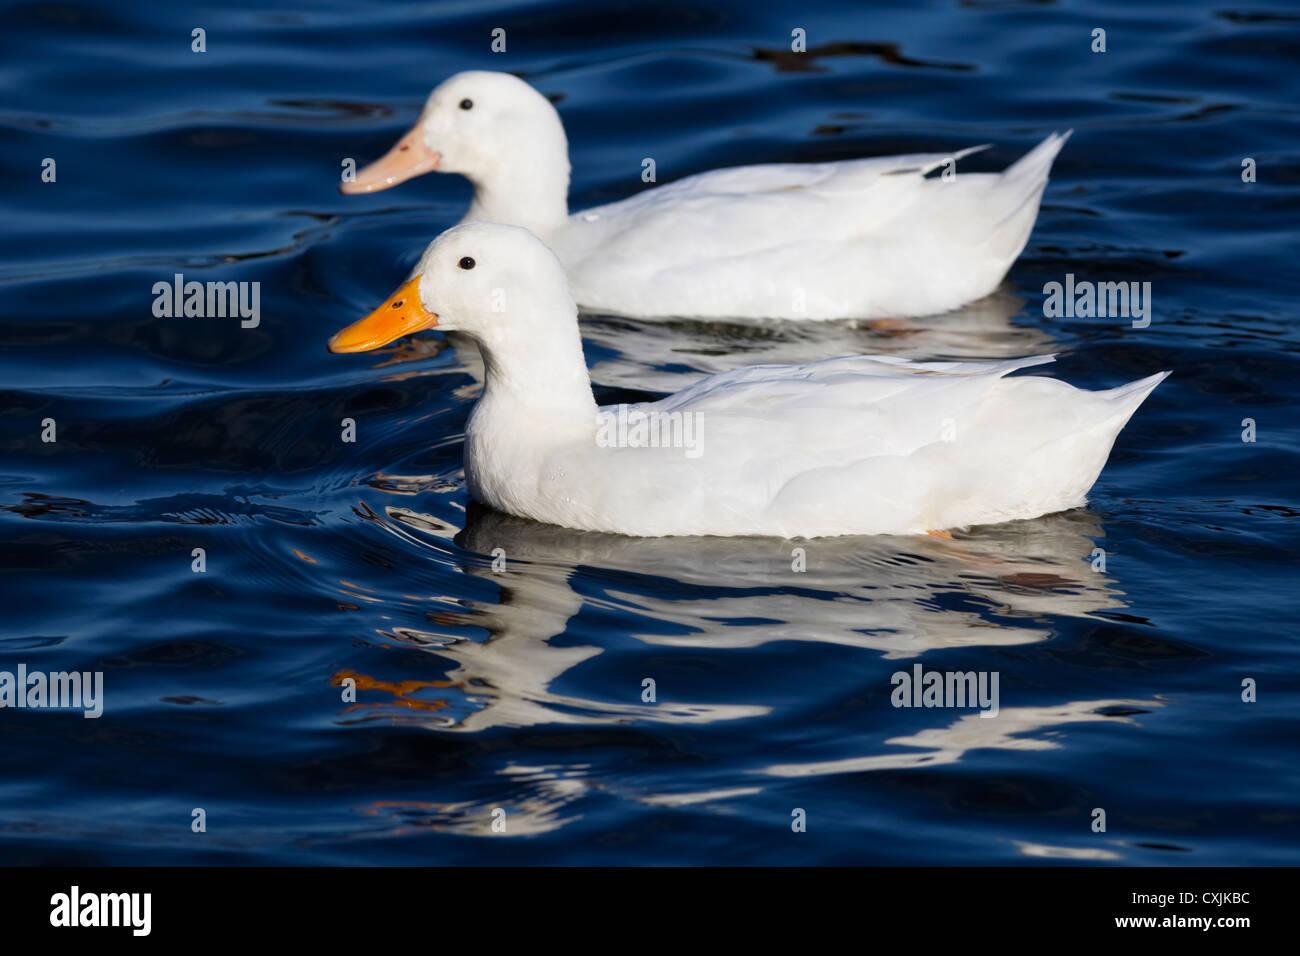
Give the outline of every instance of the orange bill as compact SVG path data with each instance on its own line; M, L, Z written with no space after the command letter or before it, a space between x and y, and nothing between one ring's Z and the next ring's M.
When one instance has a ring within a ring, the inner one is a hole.
M386 155L357 172L354 180L342 183L339 188L345 194L367 193L385 189L409 179L437 169L441 158L440 154L426 146L419 124L401 138L398 142Z
M366 317L335 334L328 343L329 351L336 353L348 353L368 351L378 348L406 335L437 325L438 316L428 311L419 300L418 289L420 276L416 275L404 284L381 306Z

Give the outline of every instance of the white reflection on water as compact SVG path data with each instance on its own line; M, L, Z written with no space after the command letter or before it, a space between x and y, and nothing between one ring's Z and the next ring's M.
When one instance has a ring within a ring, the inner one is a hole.
M473 641L453 632L401 629L402 638L456 663L445 679L468 689L475 708L458 719L441 717L436 721L446 729L463 732L478 732L495 726L523 727L541 724L600 725L630 721L704 723L761 716L771 712L769 706L690 704L666 700L645 704L591 700L552 692L549 687L558 677L604 651L596 646L561 647L551 644L548 639L563 633L570 618L582 608L584 599L566 584L571 567L515 565L513 544L505 549L514 570L498 576L481 564L469 564L463 569L472 574L500 581L502 590L500 602L461 601L469 613L448 622L486 628L492 636L486 641ZM405 509L390 508L387 515L409 530L420 527L419 517ZM443 524L429 516L428 524L440 532ZM531 528L550 527L523 522ZM485 552L489 559L495 544Z
M1018 851L1022 855L1035 858L1089 861L1116 861L1122 859L1121 855L1115 852L1100 848L1072 847L1055 846L1021 841L1014 841Z
M1053 338L1034 324L1014 325L1012 319L1026 303L1008 292L1000 291L949 313L927 318L817 322L774 321L725 323L688 321L656 322L597 316L585 317L581 327L596 384L663 392L678 391L705 375L759 364L801 364L849 354L887 354L916 359L954 358L995 359L1051 352Z
M385 822L383 831L365 829L360 835L368 839L378 836L399 837L431 831L492 838L532 836L557 830L581 818L582 814L562 815L561 811L588 793L592 786L585 777L588 766L524 766L509 764L495 772L506 779L502 792L484 799L443 802L431 800L376 801L359 809L363 816L379 818Z
M810 641L854 646L879 651L888 659L909 659L935 648L1014 645L1047 639L1050 616L1090 617L1102 610L1125 606L1113 580L1104 573L1092 572L1088 558L1103 531L1095 516L1079 511L983 528L955 539L885 536L786 541L772 538L639 538L572 531L475 508L457 542L467 549L486 556L501 547L509 559L509 573L497 576L477 566L470 572L502 581L513 607L535 609L521 612L500 605L481 608L487 614L542 639L559 633L582 601L566 598L575 569L598 580L616 571L618 584L606 585L603 597L620 610L633 636L650 644L720 648L752 647L774 640ZM807 571L792 571L793 548L804 548ZM627 587L627 574L648 578L635 591ZM990 617L1017 618L1016 626L1001 627ZM956 598L964 608L945 608Z
M462 571L499 585L497 601L459 600L464 612L444 615L444 630L393 629L399 638L455 663L445 679L468 694L468 708L409 718L458 732L547 724L604 725L631 722L703 723L759 717L772 712L769 705L592 700L552 691L556 679L604 652L600 646L560 646L551 642L586 605L614 611L628 635L650 645L746 648L772 641L810 641L857 647L889 659L910 659L933 649L963 646L1003 646L1047 640L1054 616L1086 617L1124 604L1112 578L1092 571L1087 559L1102 531L1094 515L1077 512L979 529L952 540L923 537L840 538L795 542L772 539L696 538L646 539L575 531L516 518L474 506L455 543L478 557L462 561ZM422 529L445 542L446 523L402 508L388 508L390 531L416 542ZM790 553L795 546L806 549L807 571L793 572ZM500 548L507 560L505 572L491 571L491 555ZM466 628L485 628L488 640L468 639ZM574 588L575 576L582 576L584 594ZM982 721L1005 728L1009 721Z
M1061 744L1054 740L1022 735L1060 725L1100 721L1118 721L1129 724L1137 724L1131 717L1102 713L1103 708L1120 707L1158 708L1164 705L1154 700L1111 699L1107 700L1076 701L1054 706L1002 708L996 718L984 719L978 714L967 714L945 727L927 729L915 734L886 740L885 745L918 748L923 753L893 753L817 762L777 764L752 772L781 777L795 777L924 767L956 763L969 751L978 749L1029 750L1059 749Z

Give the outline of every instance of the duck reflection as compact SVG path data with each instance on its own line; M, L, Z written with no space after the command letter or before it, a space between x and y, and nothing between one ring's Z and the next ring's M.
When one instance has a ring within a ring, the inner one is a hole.
M656 322L584 315L582 333L595 385L664 392L678 391L705 375L758 364L802 364L850 354L887 354L916 359L988 359L1018 357L1052 351L1053 338L1035 324L1015 325L1012 320L1026 302L1004 290L950 312L927 318L807 322L753 321L731 323L686 321Z
M433 722L449 730L474 733L493 727L522 727L542 724L597 725L630 721L701 723L757 717L771 712L768 706L685 704L662 700L646 704L590 700L550 691L550 685L562 675L603 652L596 646L556 646L549 639L565 632L569 620L581 610L585 600L567 582L575 566L555 559L515 564L512 555L547 547L542 539L526 545L530 532L548 527L525 521L517 529L511 524L510 546L489 545L480 560L468 560L462 569L473 575L500 580L499 602L460 601L467 613L441 613L430 616L451 629L435 632L406 627L392 629L399 639L456 662L446 677L447 686L464 688L474 708L458 718L448 714ZM437 519L399 508L388 508L387 516L402 526L404 537L423 529L441 537L445 524ZM503 537L488 529L496 520L520 521L472 504L467 528L456 537L458 544L477 527L500 541ZM504 547L510 572L497 574L492 570L493 550ZM461 627L486 628L489 638L480 642L455 635Z
M580 812L566 815L563 811L588 793L592 786L586 777L590 768L584 764L565 766L552 765L526 766L510 763L496 772L502 779L500 793L478 799L447 801L380 800L359 809L361 815L381 820L380 836L403 837L430 831L455 833L462 836L490 837L533 836L557 830L581 818ZM365 837L376 837L375 829L366 829Z
M979 749L1030 750L1060 749L1061 744L1053 740L1025 735L1060 725L1111 720L1128 724L1137 724L1132 715L1163 706L1158 700L1113 699L1108 700L1074 701L1052 706L1002 708L994 719L984 719L978 714L965 714L946 727L928 728L915 734L887 739L884 745L913 748L917 750L815 762L776 764L754 772L777 777L796 777L917 768L956 763L969 751Z
M539 640L561 633L583 601L569 585L581 567L604 579L603 600L617 605L632 636L650 644L720 648L753 647L771 641L808 641L855 646L878 651L887 659L913 658L931 649L968 645L1005 646L1047 639L1051 616L1089 617L1101 610L1125 606L1112 578L1093 570L1088 560L1103 532L1094 514L1077 511L982 528L956 538L876 536L787 541L770 538L638 538L577 531L541 524L473 505L456 543L484 558L465 570L501 580L503 602L479 609L509 634L523 629ZM508 571L495 575L489 563L494 552L505 556ZM999 626L999 619L1016 619L1013 627Z
M634 721L700 723L756 717L771 712L768 706L592 700L552 691L555 680L603 652L602 646L552 644L584 607L616 610L628 635L650 645L743 649L774 641L812 641L859 647L892 659L915 658L932 649L962 646L1004 646L1048 639L1054 616L1086 617L1124 604L1112 578L1093 571L1088 559L1102 530L1095 516L1082 511L978 529L956 538L898 537L840 538L797 541L749 538L637 538L577 531L531 522L472 504L454 541L463 550L462 571L497 584L498 600L461 600L464 611L430 616L443 630L393 629L398 639L455 662L445 681L469 695L468 706L410 715L460 733L552 723L594 725ZM392 506L385 513L392 532L417 541L423 531L445 542L446 522ZM487 630L486 641L462 636L474 626Z
M648 723L703 724L763 717L773 708L752 704L638 703L634 684L625 700L593 699L554 690L558 679L604 652L606 647L556 641L584 608L617 614L622 632L648 645L745 649L773 641L817 641L861 648L887 659L914 659L931 650L960 646L1001 646L1046 640L1060 616L1089 617L1123 605L1123 596L1110 576L1093 571L1089 559L1103 531L1098 517L1084 510L977 529L950 539L922 537L835 538L799 541L723 538L639 538L575 531L516 518L471 503L459 532L441 518L394 506L372 518L411 545L457 546L460 571L495 585L495 599L459 600L460 611L429 614L437 629L392 628L391 636L452 663L443 680L394 684L396 699L426 700L424 689L465 694L464 702L406 709L401 720L457 733L551 725L607 726ZM1134 715L1161 706L1157 701L1101 699L1031 707L1003 707L995 719L941 711L935 726L884 740L875 753L830 760L776 763L756 769L719 767L711 776L715 787L680 789L660 780L644 788L597 783L585 762L502 766L498 791L429 802L376 804L366 808L394 837L428 828L493 837L497 807L508 809L508 834L523 835L554 831L582 816L579 806L595 786L655 808L726 806L762 793L764 779L934 767L958 762L973 749L1043 750L1063 746L1044 731L1062 724L1108 720L1134 725ZM375 713L357 708L348 719ZM468 636L481 627L487 639Z

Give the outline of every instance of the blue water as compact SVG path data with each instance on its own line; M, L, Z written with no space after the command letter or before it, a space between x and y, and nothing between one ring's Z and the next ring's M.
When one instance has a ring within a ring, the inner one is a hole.
M702 863L1293 864L1300 862L1300 657L1296 627L1300 358L1294 235L1300 211L1300 14L1288 3L1075 3L723 4L339 3L89 4L72 1L5 5L0 52L0 669L103 671L104 715L0 709L0 863ZM599 398L655 396L722 367L871 351L930 358L1060 353L1052 374L1093 389L1173 370L1124 431L1086 509L939 538L851 538L805 543L807 571L791 571L793 541L639 540L542 527L469 506L460 463L474 380L436 332L363 356L328 355L326 338L384 300L432 237L461 217L470 191L463 179L435 175L365 198L336 193L342 159L373 160L409 125L433 84L468 67L517 71L558 102L572 144L574 209L639 192L642 157L655 157L660 182L720 166L993 146L962 168L999 170L1051 131L1071 128L1028 247L997 295L954 314L895 325L658 325L590 316L582 324ZM262 320L154 318L152 286L179 271L188 279L260 281ZM1116 318L1044 318L1043 285L1065 276L1153 284L1150 328ZM925 669L998 672L1001 713L891 707L892 673ZM807 30L808 53L788 54L793 27ZM507 29L507 53L488 50L496 26ZM357 421L357 442L340 442L341 419ZM206 29L207 53L190 51L193 28ZM56 182L41 182L43 158L57 160ZM1107 30L1107 52L1090 52L1096 27Z

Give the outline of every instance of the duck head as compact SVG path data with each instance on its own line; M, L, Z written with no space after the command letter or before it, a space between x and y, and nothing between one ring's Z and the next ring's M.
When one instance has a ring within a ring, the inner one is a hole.
M470 71L454 75L432 91L417 123L385 156L357 172L355 179L339 186L345 194L367 193L385 189L411 178L433 171L464 174L475 185L475 199L464 221L479 220L522 225L542 234L563 222L567 215L567 194L570 171L567 142L560 116L548 100L524 81L504 72Z
M338 354L373 350L409 334L427 329L462 332L476 341L483 355L486 373L485 396L508 394L530 411L562 411L589 425L595 409L577 321L577 311L561 263L543 242L524 228L490 223L471 222L451 228L428 246L413 275L374 312L331 337L328 348Z

